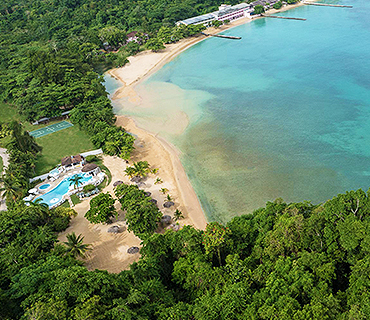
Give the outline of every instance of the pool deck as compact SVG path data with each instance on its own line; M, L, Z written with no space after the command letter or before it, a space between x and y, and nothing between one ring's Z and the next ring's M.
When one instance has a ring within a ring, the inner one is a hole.
M61 173L59 177L53 181L49 179L47 179L43 181L35 187L38 191L38 194L34 197L32 201L33 201L57 187L65 178L70 177L76 174L80 174L82 171L81 172L82 167L77 167L79 168L72 169L65 172ZM61 201L57 202L56 204L51 206L49 205L50 209L52 209L60 205L66 201L69 201L72 191L72 193L76 193L81 190L83 186L80 187L73 190L71 190L67 193L63 195ZM38 188L43 185L45 184L50 184L49 188L43 189ZM94 184L98 181L96 180L92 182ZM85 198L88 199L90 198Z

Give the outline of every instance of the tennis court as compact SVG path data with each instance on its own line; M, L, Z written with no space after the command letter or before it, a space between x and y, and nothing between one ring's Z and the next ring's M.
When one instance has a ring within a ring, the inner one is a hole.
M46 127L35 130L30 132L29 134L34 137L36 138L40 137L59 131L70 127L74 125L69 122L65 121L61 121L63 122L55 123Z

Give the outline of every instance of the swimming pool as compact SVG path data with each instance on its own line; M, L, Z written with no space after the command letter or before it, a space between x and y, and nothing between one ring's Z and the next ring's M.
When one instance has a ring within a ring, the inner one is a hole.
M39 187L40 190L45 190L50 187L50 184L44 184L40 186Z
M76 176L74 174L73 176L67 177L60 182L55 188L44 194L34 199L34 201L37 199L42 199L42 202L47 204L50 208L51 207L61 201L64 195L67 194L70 189L72 190L75 187L72 185L70 185L72 177ZM78 186L82 186L88 184L93 178L92 176L88 175L85 173L80 173L76 175L83 177L80 181L80 185Z

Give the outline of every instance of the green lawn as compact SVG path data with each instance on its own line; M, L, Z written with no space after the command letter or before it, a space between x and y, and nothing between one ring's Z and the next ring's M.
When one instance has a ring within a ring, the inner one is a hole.
M36 175L40 175L49 171L58 164L63 157L76 154L95 149L88 136L85 132L79 130L78 126L74 126L36 139L36 142L43 148L42 153L37 159L36 170ZM23 119L18 113L15 107L8 104L0 103L0 118L2 122L7 122L13 120L21 121L26 130L31 131L44 127L53 123L53 121L46 125L40 125L34 126ZM7 141L6 138L0 140L0 146L5 146Z
M88 136L85 132L81 131L77 126L75 126L41 137L36 139L36 142L43 147L42 154L38 157L36 167L36 173L37 175L45 173L49 171L59 163L63 157L76 154L95 149Z

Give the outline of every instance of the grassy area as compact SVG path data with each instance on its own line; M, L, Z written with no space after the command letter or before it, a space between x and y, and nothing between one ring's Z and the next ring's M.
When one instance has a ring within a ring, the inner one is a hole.
M93 145L90 141L89 136L83 131L79 130L78 126L74 126L42 137L36 139L36 142L43 147L42 154L38 157L36 167L36 175L42 174L49 171L58 164L63 157L77 154L94 149ZM16 120L22 122L22 124L27 131L32 131L44 127L53 123L53 121L46 125L40 125L34 126L23 119L18 113L15 107L8 104L0 103L0 118L2 122L8 122L12 120ZM0 140L0 146L5 146L8 140L5 138Z
M38 157L36 167L36 175L41 174L49 171L58 164L63 157L76 154L94 149L94 147L86 133L82 131L76 126L74 126L36 139L36 142L43 147L42 154Z
M77 195L73 194L72 196L71 194L71 200L74 206L75 205L81 203L81 201Z
M3 161L1 156L0 158L0 175L2 173L3 169Z

